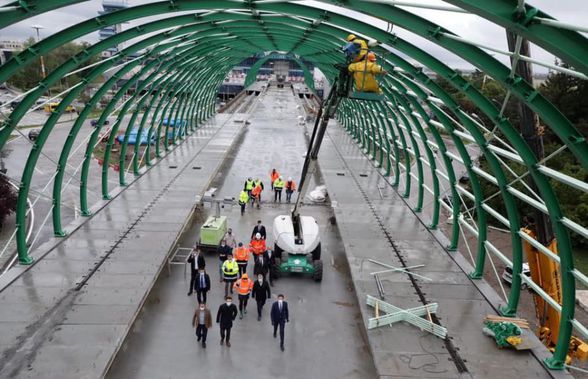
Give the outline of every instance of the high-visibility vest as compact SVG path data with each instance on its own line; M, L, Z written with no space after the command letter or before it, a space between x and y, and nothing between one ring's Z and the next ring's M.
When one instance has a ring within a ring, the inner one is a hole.
M233 286L235 290L237 290L238 294L243 295L248 295L251 291L253 288L253 280L247 279L242 279L244 278L237 280Z
M296 185L294 181L293 180L291 181L287 181L285 187L286 185L286 189L289 190L293 191L296 190Z
M223 264L222 269L223 273L228 276L235 276L238 274L239 270L238 265L236 261L232 261L226 260Z
M253 189L251 193L253 197L257 198L260 194L262 190L261 186L257 185L253 188Z
M248 261L249 259L249 249L243 246L244 247L239 247L235 249L234 248L233 255L236 261Z
M245 190L249 191L253 189L254 184L253 180L249 181L251 180L246 180L245 185Z
M249 199L249 196L246 191L241 191L240 195L239 196L239 202L242 203L247 203Z
M258 240L257 239L253 239L250 243L250 249L253 254L258 255L262 254L267 250L266 245L266 241L262 239Z
M254 186L260 186L263 191L263 182L262 184L261 180L258 180L254 182Z
M282 189L284 187L285 183L282 179L281 181L279 178L275 180L273 184L275 189Z
M275 172L270 174L270 179L272 184L278 179L280 175L279 174L276 170Z

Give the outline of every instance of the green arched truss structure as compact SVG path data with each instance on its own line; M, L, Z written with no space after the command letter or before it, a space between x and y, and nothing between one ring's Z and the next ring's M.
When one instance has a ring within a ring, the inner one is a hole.
M131 126L136 125L156 139L154 160L149 159L153 148L147 145L147 165L151 165L213 115L216 92L229 70L243 59L264 52L277 51L296 55L316 65L331 81L338 75L333 64L345 62L340 47L349 31L381 43L373 49L385 58L382 63L389 72L382 84L387 101L379 103L344 100L336 117L405 197L414 197L415 212L430 206L430 228L437 228L443 207L454 217L448 250L456 250L462 233L476 236L473 280L482 276L488 252L513 267L513 283L502 312L507 316L516 314L521 287L523 258L522 241L530 238L521 231L521 215L515 201L525 202L550 217L557 239L559 256L552 255L535 239L528 242L560 264L563 299L561 305L531 282L530 286L562 314L556 352L545 362L550 368L562 369L573 329L588 338L588 331L574 319L576 279L588 284L588 278L574 268L570 232L588 239L588 230L565 216L554 190L553 182L587 192L588 183L557 172L538 159L516 129L491 100L482 95L466 78L415 44L370 24L339 13L296 3L275 1L177 0L154 2L95 17L65 29L33 45L0 66L0 82L4 82L21 69L61 45L95 32L102 27L158 15L160 19L143 23L90 46L55 69L24 96L0 127L0 149L4 146L18 123L46 89L108 48L131 40L115 59L105 60L85 70L84 81L66 91L60 104L48 118L30 152L19 183L16 238L20 263L31 263L24 233L28 198L36 164L60 115L90 82L118 64L121 59L138 53L101 86L79 115L63 145L53 180L53 225L56 236L65 235L61 223L61 195L66 175L80 181L80 206L84 215L90 215L87 196L90 159L107 117L114 117L105 155L107 163L118 130L126 129L121 149L126 152ZM512 95L532 109L586 171L588 167L588 144L571 122L537 90L480 47L405 8L378 2L333 0L324 2L375 17L423 38L464 59L503 86ZM588 42L582 35L535 8L516 0L445 0L459 11L475 14L534 43L573 67L584 79L588 73ZM0 28L82 1L48 0L18 0L0 7ZM73 144L90 112L105 94L116 91L99 116L98 127L88 136L84 161L73 172L67 167ZM456 100L427 75L421 67L446 80L494 123L487 128L460 107ZM497 220L511 232L512 261L488 240L488 216ZM509 180L508 161L522 165L537 185L538 194L517 190ZM505 205L504 215L490 207L480 190L483 182L492 183ZM118 184L125 187L127 175L141 176L140 157L135 153L128 171L121 159ZM185 133L174 134L170 145L168 137L169 127L163 124L163 118L188 120ZM477 166L466 145L475 146L489 164L487 172ZM108 200L110 171L105 163L101 175L101 195ZM470 178L471 188L461 186L454 165L462 165ZM120 88L114 88L117 80L134 69L136 73ZM461 205L463 197L474 204L475 220ZM447 206L440 197L447 192L454 198ZM128 89L136 88L134 95L120 103Z
M262 66L268 61L274 59L282 59L280 55L276 54L268 54L260 59L251 66L251 68L247 74L244 83L245 88L249 87L249 86L255 82L259 71ZM315 91L313 74L310 71L305 63L297 57L291 55L287 56L288 60L294 61L300 68L303 71L305 83L310 90Z

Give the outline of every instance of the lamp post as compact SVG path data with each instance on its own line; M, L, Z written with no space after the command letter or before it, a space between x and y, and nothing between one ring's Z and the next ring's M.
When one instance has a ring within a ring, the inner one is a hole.
M47 77L46 76L46 72L44 63L44 59L42 55L40 57L41 69L41 73L43 78ZM38 25L32 25L31 27L36 30L37 38L37 42L41 41L40 40L40 34L39 30L44 28L43 26L36 24Z

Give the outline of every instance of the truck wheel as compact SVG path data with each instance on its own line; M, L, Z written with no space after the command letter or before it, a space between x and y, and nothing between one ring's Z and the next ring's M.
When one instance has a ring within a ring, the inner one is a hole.
M274 279L278 279L281 275L280 267L281 263L281 259L276 257L275 259L275 263L272 267L272 272L271 270L270 275L272 275Z
M282 254L283 250L279 247L277 243L275 243L274 246L274 253L276 258L281 259L282 259Z
M312 256L312 260L315 261L320 260L321 258L321 243L319 243L315 249L311 252Z
M314 267L313 277L314 281L319 282L323 281L322 280L323 274L323 263L321 260L317 260L313 262L313 269Z

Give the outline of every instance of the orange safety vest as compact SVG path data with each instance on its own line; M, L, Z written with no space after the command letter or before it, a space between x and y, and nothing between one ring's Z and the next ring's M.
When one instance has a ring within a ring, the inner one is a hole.
M270 173L271 184L272 182L272 185L275 181L275 180L279 178L280 174L279 175L278 171L274 171L276 172Z
M234 285L234 289L237 290L238 294L241 295L247 295L252 291L253 287L253 280L247 279L242 279L244 278L237 280Z
M234 257L236 261L248 261L249 259L249 251L246 247L242 246L244 247L238 247L234 249L233 254Z
M258 186L254 187L251 193L253 197L257 198L260 194L262 190L261 186L260 185L256 185Z
M286 190L296 191L296 185L294 181L293 180L291 181L287 181L285 186Z
M258 240L254 239L250 242L250 251L257 256L258 255L262 254L267 250L266 245L266 241L262 239Z

